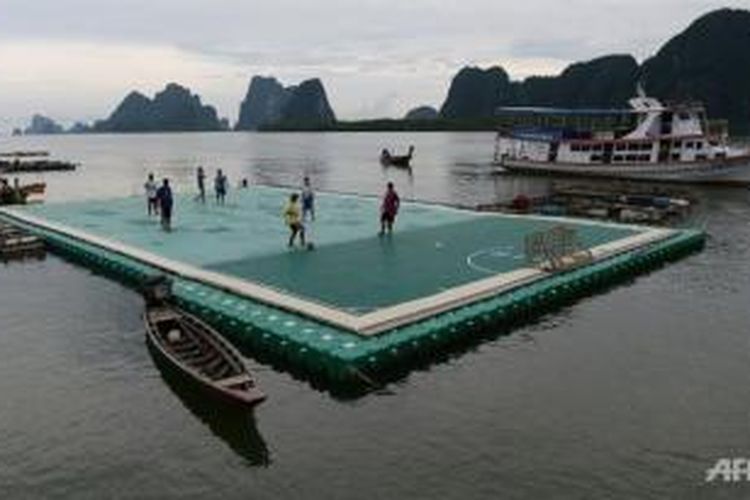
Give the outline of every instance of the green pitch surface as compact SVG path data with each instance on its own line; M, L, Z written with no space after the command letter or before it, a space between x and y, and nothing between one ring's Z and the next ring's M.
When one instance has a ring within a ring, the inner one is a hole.
M158 217L147 217L145 199L135 197L107 200L31 206L23 209L31 214L168 258L256 283L355 314L360 314L435 294L450 288L527 266L523 253L524 239L529 233L549 229L560 221L485 214L417 203L403 203L392 235L378 236L379 200L371 198L319 193L316 199L316 220L307 224L308 238L316 244L313 251L287 247L288 232L280 213L291 190L278 188L256 187L233 192L225 206L198 203L190 196L176 196L173 233L165 233L159 228ZM633 228L565 221L577 227L583 245L592 247L624 238L638 232Z

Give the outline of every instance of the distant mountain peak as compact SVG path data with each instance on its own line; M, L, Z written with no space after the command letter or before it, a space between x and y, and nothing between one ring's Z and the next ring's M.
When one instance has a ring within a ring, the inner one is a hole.
M533 76L521 81L511 81L502 67L494 66L484 69L472 66L463 67L454 77L440 112L442 118L457 120L491 119L499 106L516 105L578 107L625 107L629 98L635 95L637 83L642 81L648 94L666 100L699 100L705 102L710 118L727 118L733 133L750 133L750 11L739 9L720 9L703 15L662 46L655 55L639 66L636 60L629 54L612 54L569 65L558 76Z
M692 22L687 28L664 44L654 56L645 61L641 68L642 79L648 93L664 100L697 100L704 103L710 118L723 118L729 120L731 132L743 134L750 132L750 11L735 9L720 9L706 14Z
M218 117L214 107L207 105L203 105L199 96L191 92L188 88L173 82L167 84L164 89L156 93L152 100L138 91L130 91L107 119L97 122L94 127L95 131L118 132L194 131L213 131L222 130L227 127Z
M494 66L484 69L477 67L471 66L462 68L454 78L449 89L448 95L440 111L442 117L452 119L477 118L490 117L494 115L494 110L506 100L506 93L510 88L509 76L501 66Z
M404 120L435 120L439 118L439 113L434 107L426 105L422 105L412 109L408 111L404 117Z
M64 128L52 119L40 114L33 114L30 125L24 129L23 134L28 135L38 135L59 134L64 132Z
M335 122L335 115L329 103L322 81L316 78L306 80L297 85L284 87L275 77L255 76L251 79L246 96L241 104L239 117L235 130L255 130L269 126L290 125L301 128L319 128L331 125Z

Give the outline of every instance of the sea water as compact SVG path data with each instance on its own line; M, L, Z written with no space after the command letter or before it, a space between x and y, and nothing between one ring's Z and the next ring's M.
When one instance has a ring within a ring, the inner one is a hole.
M749 494L746 484L705 483L705 473L720 457L750 453L748 336L750 284L750 208L745 190L689 190L700 201L691 222L705 226L711 237L703 252L545 316L532 325L496 335L476 347L433 364L384 389L355 400L338 400L303 381L252 360L251 365L269 399L252 414L218 409L166 375L154 363L144 342L141 298L131 290L55 257L0 267L0 494L3 498L450 498L744 498ZM49 200L74 200L140 193L147 172L170 177L183 192L193 189L194 168L202 163L211 178L216 167L228 170L233 187L244 176L252 183L299 185L304 172L311 176L315 189L379 195L389 179L406 198L465 205L494 202L547 189L549 181L496 175L490 165L493 134L176 134L5 138L1 150L48 149L56 157L82 162L76 173L24 176L49 182ZM413 171L383 170L376 160L381 148L404 149L410 144L417 146Z

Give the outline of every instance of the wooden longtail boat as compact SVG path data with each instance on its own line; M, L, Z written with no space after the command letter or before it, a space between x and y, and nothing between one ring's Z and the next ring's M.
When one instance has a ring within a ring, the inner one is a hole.
M381 165L386 166L390 166L406 168L410 168L410 162L413 156L414 150L414 146L409 146L408 154L404 155L391 155L387 149L384 149L381 153L380 159Z
M20 189L25 195L35 194L39 194L41 195L45 193L46 189L46 183L42 182L33 183L21 186Z
M166 385L188 410L204 424L208 426L211 432L245 460L249 465L267 467L270 463L270 452L258 428L253 407L214 397L206 397L205 391L196 391L194 382L183 374L171 364L167 363L157 349L149 343L149 351L156 367Z
M267 397L257 387L240 353L216 331L194 316L171 305L167 300L163 299L163 292L152 292L148 290L145 292L147 303L145 317L147 340L162 359L193 380L209 392L226 400L252 405L260 403ZM166 281L162 281L155 286L163 286Z

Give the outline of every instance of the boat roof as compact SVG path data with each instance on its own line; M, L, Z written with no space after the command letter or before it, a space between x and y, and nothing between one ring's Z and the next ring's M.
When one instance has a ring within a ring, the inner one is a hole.
M625 108L566 108L544 107L504 106L497 108L497 114L516 115L544 115L583 116L596 116L613 115L634 114L639 112L637 110Z

